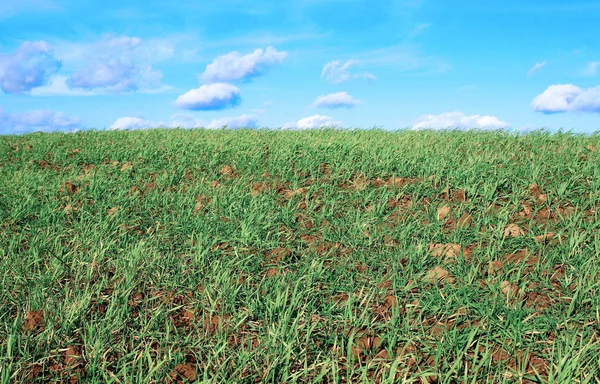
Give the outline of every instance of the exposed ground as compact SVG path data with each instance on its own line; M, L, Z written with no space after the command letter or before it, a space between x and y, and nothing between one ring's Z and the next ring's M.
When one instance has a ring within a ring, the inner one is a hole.
M514 383L521 382L600 383L600 138L540 133L519 137L499 133L423 132L297 132L165 130L0 136L0 382L176 383L337 382Z

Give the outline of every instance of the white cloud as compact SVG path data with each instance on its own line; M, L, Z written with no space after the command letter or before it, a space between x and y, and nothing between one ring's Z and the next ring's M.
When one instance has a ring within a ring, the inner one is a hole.
M36 41L32 42L25 42L19 47L14 55L8 55L0 54L0 89L7 93L22 93L27 92L36 87L41 86L47 83L51 75L55 74L61 67L61 62L54 57L52 48L44 41Z
M48 110L38 110L22 113L18 113L4 114L0 108L0 133L5 134L10 134L25 133L37 131L42 131L46 132L55 131L72 131L81 127L81 119L69 117L62 112L55 112Z
M204 126L202 120L197 118L193 115L189 113L176 113L171 116L169 122L166 124L159 124L159 126L164 126L172 128L195 128Z
M339 60L335 60L325 64L322 70L321 77L326 79L329 83L333 84L337 84L345 82L353 78L358 78L362 77L368 80L373 81L377 78L372 74L367 72L351 74L349 71L350 67L359 63L359 61L353 60L349 60L342 64Z
M303 118L294 123L287 123L283 125L282 129L309 129L325 127L340 126L342 125L342 122L334 120L332 117L317 114L315 115Z
M81 96L89 96L94 95L103 94L104 92L97 90L91 90L70 88L67 84L68 76L62 75L55 75L51 77L46 85L41 86L33 88L30 92L31 96L51 96L58 95Z
M500 120L496 117L487 115L483 116L479 115L474 115L468 116L456 111L454 112L449 112L436 115L424 115L418 118L414 125L411 128L415 130L428 129L458 129L462 130L475 129L493 129L491 130L507 128L509 124Z
M168 128L196 128L204 126L202 120L195 117L194 115L186 113L174 113L168 121L153 121L146 119L142 116L128 116L119 118L107 129L112 130L139 129L159 128L161 127Z
M351 108L357 105L362 103L362 101L353 99L351 95L346 92L339 92L326 95L319 96L316 100L312 105L313 107L322 108L331 108L331 109L344 107L347 108Z
M108 90L99 88L92 89L76 88L70 88L68 84L68 76L62 75L54 75L49 80L47 85L33 88L30 92L30 95L35 96L83 96L104 95L112 93ZM145 94L155 94L165 92L174 89L174 87L167 85L161 85L157 88L140 89L136 93Z
M547 64L547 61L542 61L544 62L536 63L528 72L528 77L532 76L532 75Z
M88 54L87 64L84 68L74 71L66 83L69 88L78 88L88 90L102 90L119 93L148 89L159 88L162 75L160 71L154 70L145 57L148 49L142 47L142 41L139 37L117 36L109 35L104 35L102 39L89 47L82 49ZM160 55L160 50L154 50L155 54Z
M242 99L238 88L230 84L220 83L203 85L197 89L193 89L179 96L174 104L178 107L193 110L219 110L234 107L240 104Z
M247 81L266 73L270 65L282 62L287 56L287 52L283 51L277 51L273 46L268 46L265 50L261 49L257 49L252 53L242 56L236 51L216 57L211 64L208 64L204 72L200 75L200 79L205 83L226 82L238 80Z
M235 117L226 117L212 120L207 126L207 128L220 128L226 126L231 129L246 128L256 128L257 126L258 119L252 115L242 114L241 116Z
M134 117L129 116L123 117L117 119L109 128L111 130L137 129L142 129L149 128L153 126L152 122L141 117Z
M558 84L549 86L544 92L533 99L531 106L534 111L541 112L546 114L571 112L594 113L592 112L600 113L600 86L586 89L582 89L572 84Z
M594 62L590 62L586 68L584 72L585 74L591 76L595 76L598 72L599 67L600 69L600 61L596 61Z
M146 119L142 116L128 116L118 118L109 128L109 130L141 129L158 128L201 128L216 129L225 126L230 129L249 128L256 128L258 120L255 116L245 114L235 117L225 117L212 120L207 124L193 115L186 113L177 113L172 115L168 121L153 121Z
M149 64L171 59L175 56L177 46L181 48L179 52L180 56L182 56L183 45L197 45L198 43L192 36L185 34L172 35L167 37L145 39L141 39L137 37L123 36L119 36L112 34L102 34L98 40L90 42L78 42L55 39L53 46L57 56L63 61L64 69L75 70L88 66L104 56L117 57L124 56L137 62L142 63Z

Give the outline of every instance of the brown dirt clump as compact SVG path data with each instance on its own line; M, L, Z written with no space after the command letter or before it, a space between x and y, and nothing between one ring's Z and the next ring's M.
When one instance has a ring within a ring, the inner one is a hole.
M455 202L465 202L469 199L467 199L467 195L465 191L460 189L455 190L451 190L447 188L443 190L442 191L437 198L439 198L443 200Z
M456 222L456 227L459 228L463 228L468 227L471 225L472 219L473 219L471 215L467 213L464 213Z
M143 192L146 193L156 190L158 187L158 185L154 182L150 182L145 185Z
M375 314L385 318L385 317L390 316L394 309L398 307L398 300L396 296L392 295L387 295L384 301L381 305L374 307L373 311ZM404 313L404 308L400 308L400 313Z
M307 235L302 235L300 239L304 242L308 243L309 245L312 244L313 244L320 240L320 238L319 236L306 234Z
M194 309L184 308L171 316L172 321L176 328L181 328L190 329L191 326L196 316Z
M451 230L457 230L470 227L470 226L472 222L472 216L467 213L462 214L459 218L455 220L453 219L449 219L446 224L446 228L450 229Z
M23 329L30 332L35 331L42 331L44 328L44 318L45 318L43 310L39 310L35 311L29 311L26 316L23 326Z
M441 244L440 242L435 244L429 244L429 250L434 257L439 257L443 256L450 261L455 260L459 255L461 251L461 245L453 243Z
M425 281L432 284L441 283L448 283L452 284L455 280L449 272L443 268L438 266L439 267L435 267L428 272L425 277Z
M381 347L382 341L380 337L375 337L364 335L358 339L352 347L352 352L355 358L363 359L374 352L377 351L376 355L380 358L384 358ZM385 357L387 357L387 353L386 351Z
M327 301L329 302L333 301L334 304L339 306L343 306L349 299L349 295L346 293L342 292L334 295L330 297Z
M503 281L500 283L500 287L502 291L507 298L510 298L517 297L521 295L521 293L517 285L508 281Z
M125 162L120 169L121 172L124 172L132 169L133 167L131 163L129 162Z
M526 249L521 249L509 255L505 255L504 258L507 263L515 264L516 263L524 263L528 266L536 265L539 261L538 257L533 255Z
M73 183L69 182L65 182L58 192L62 193L67 192L72 195L77 193L80 189L81 188L77 185Z
M207 334L212 334L216 333L220 329L226 327L226 322L230 319L230 315L224 314L226 315L222 315L204 316L204 329Z
M542 193L538 185L534 183L529 186L529 190L530 196L532 196L535 200L536 204L541 204L544 202L548 199L547 195Z
M79 346L75 345L69 345L66 349L64 356L64 364L69 367L74 368L81 364L81 350Z
M207 212L207 205L211 203L213 199L200 195L198 196L197 196L195 200L196 202L193 212L194 215L201 214L206 214Z
M450 212L451 208L447 205L443 205L445 206L440 207L437 212L437 217L438 221L442 221Z
M228 165L223 165L225 166L222 166L219 172L220 172L220 174L226 177L230 177L234 175L234 172L232 167Z
M550 232L545 234L534 236L534 240L539 243L546 243L555 244L560 242L564 240L564 236L557 236L557 238L555 238L555 234L554 232Z
M36 164L40 169L44 169L44 170L48 169L52 170L57 171L61 170L62 167L59 164L46 161L47 160L42 160L40 161L34 160L34 164Z
M517 225L513 223L510 223L505 227L504 232L504 236L507 237L517 237L522 236L524 235L524 231Z
M256 196L262 192L264 192L268 190L269 189L269 185L267 183L261 182L257 182L253 184L251 188L251 194L253 197Z
M487 274L491 276L495 276L497 274L502 271L502 262L499 260L495 260L489 263Z
M178 382L192 382L196 381L197 377L196 371L194 367L188 363L183 364L178 364L174 369L169 375L172 380Z
M278 263L290 257L292 253L291 249L287 248L274 248L270 253L266 255L267 259L269 262Z

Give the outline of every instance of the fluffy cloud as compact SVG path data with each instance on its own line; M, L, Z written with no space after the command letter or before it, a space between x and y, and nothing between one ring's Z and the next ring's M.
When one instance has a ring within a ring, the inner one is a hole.
M336 108L351 108L357 105L362 103L362 101L353 99L351 95L346 92L339 92L326 95L319 96L316 100L312 105L314 107L335 109Z
M109 128L109 130L141 129L156 128L162 127L167 128L200 128L202 127L211 129L220 128L224 126L231 129L246 128L257 128L257 118L251 115L243 114L237 117L226 117L212 120L208 124L204 124L201 120L194 117L193 115L184 113L178 113L171 116L169 121L151 121L139 116L130 116L118 118Z
M220 56L216 57L211 64L207 65L206 69L200 76L201 81L206 83L225 82L238 80L247 81L262 75L267 71L269 66L277 63L281 63L287 56L287 52L283 51L277 51L273 46L268 46L265 50L261 49L257 49L252 53L242 56L236 51Z
M197 89L193 89L179 96L174 103L176 107L192 110L220 110L237 106L241 103L241 97L239 89L231 84L219 83L203 85Z
M528 77L532 76L534 73L543 67L547 64L547 61L542 61L544 62L536 63L528 72Z
M190 114L184 113L177 113L172 115L168 121L153 121L143 118L143 116L128 116L119 118L108 128L109 130L142 129L165 127L166 128L193 128L202 127L203 125L202 121Z
M549 86L544 92L533 99L531 106L534 111L540 112L547 114L569 112L596 113L600 112L600 86L586 89L582 89L572 84L560 84Z
M14 55L4 55L0 54L0 89L7 93L21 93L30 91L32 88L41 86L47 83L51 75L55 74L61 67L61 62L53 56L53 52L50 46L44 41L36 41L34 42L25 42L19 47Z
M109 130L115 130L136 129L143 129L153 127L154 123L141 117L135 117L128 116L124 117L119 117L109 128Z
M257 126L258 119L252 115L242 114L241 116L235 117L226 117L218 119L212 120L207 126L207 128L220 128L226 126L231 129L246 128L256 128Z
M89 58L89 64L82 69L75 71L67 81L67 85L72 88L79 88L87 90L104 89L110 92L125 92L158 87L162 76L161 72L153 70L151 65L147 63L140 63L142 39L135 37L105 35L98 43L94 44L93 56Z
M61 112L55 112L48 110L38 110L22 113L18 113L4 114L0 108L0 134L12 134L25 133L37 131L43 131L47 132L52 131L70 131L77 130L81 125L81 119L69 117Z
M322 70L321 78L325 78L329 83L333 84L337 84L345 82L352 78L358 78L363 77L368 80L372 81L377 79L374 75L367 72L350 74L349 69L351 66L355 65L359 62L355 60L349 60L340 66L341 62L337 60L326 63Z
M507 128L509 124L500 120L493 116L485 115L487 116L475 115L467 116L460 112L450 112L437 115L424 115L419 118L411 128L415 130L428 129L459 129L463 130L472 129L491 129L491 130Z
M342 122L333 120L333 118L329 116L325 116L317 114L312 116L306 117L301 119L295 123L288 123L283 125L282 129L308 129L325 127L340 126L342 125Z

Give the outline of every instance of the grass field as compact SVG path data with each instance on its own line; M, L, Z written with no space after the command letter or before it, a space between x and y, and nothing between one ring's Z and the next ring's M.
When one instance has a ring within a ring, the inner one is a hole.
M90 132L0 136L0 383L26 382L147 383L180 382L243 383L321 382L508 383L529 382L600 383L600 137L538 132L520 136L500 132L366 131L301 131L159 129L127 132Z

